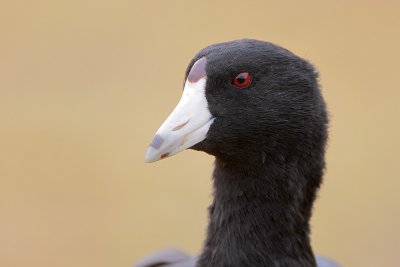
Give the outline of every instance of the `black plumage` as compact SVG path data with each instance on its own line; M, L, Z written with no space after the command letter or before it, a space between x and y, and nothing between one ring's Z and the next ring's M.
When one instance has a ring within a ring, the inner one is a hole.
M317 72L310 63L287 50L271 43L255 40L246 39L213 45L202 50L193 58L186 72L186 78L194 63L203 57L207 59L206 71L207 75L205 94L210 112L215 119L208 131L207 138L190 148L211 154L216 157L213 176L214 190L214 200L209 209L209 225L203 250L196 262L196 267L215 267L238 266L242 267L275 266L298 266L311 267L317 265L310 243L310 227L309 222L316 193L321 183L324 169L324 155L327 138L328 121L326 107L319 88ZM232 77L243 72L251 73L252 83L244 89L239 89L232 84Z

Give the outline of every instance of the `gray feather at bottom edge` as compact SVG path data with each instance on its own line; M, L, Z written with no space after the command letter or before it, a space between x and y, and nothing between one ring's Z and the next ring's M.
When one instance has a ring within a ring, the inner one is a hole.
M180 250L171 248L169 249L165 249L151 254L140 260L133 265L133 267L190 267L195 266L197 258L190 255Z
M193 257L186 253L180 250L176 249L167 249L160 251L156 252L142 259L132 266L135 267L196 267L197 257ZM316 257L317 267L340 267L340 265L332 260L324 256L318 255Z
M316 255L316 259L317 265L319 267L342 267L339 264L332 260L324 256L318 255Z

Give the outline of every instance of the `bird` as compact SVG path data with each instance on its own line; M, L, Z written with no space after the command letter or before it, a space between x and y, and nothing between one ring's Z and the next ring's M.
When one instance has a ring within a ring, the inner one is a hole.
M213 175L213 200L209 209L209 219L206 236L201 253L195 257L177 249L168 249L154 253L136 263L136 267L266 267L339 267L336 262L326 257L314 255L310 242L310 221L314 201L325 171L325 150L328 137L329 116L319 83L319 74L311 63L286 49L270 42L252 39L241 39L207 46L196 54L187 67L183 92L177 105L155 134L145 154L145 162L154 162L174 155L186 149L201 151L215 157Z

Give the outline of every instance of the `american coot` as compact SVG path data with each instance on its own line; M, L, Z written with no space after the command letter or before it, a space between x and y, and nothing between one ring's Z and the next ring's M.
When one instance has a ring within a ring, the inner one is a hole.
M312 206L322 179L324 168L324 157L328 123L326 107L318 85L317 73L311 64L287 50L271 43L246 39L210 45L199 52L188 65L182 98L174 110L157 132L150 145L145 157L145 162L153 162L175 154L187 148L202 151L215 156L215 168L213 173L214 199L209 209L209 225L203 250L197 258L176 250L165 250L152 255L139 262L135 266L213 267L304 266L337 266L333 262L322 257L314 257L309 238Z

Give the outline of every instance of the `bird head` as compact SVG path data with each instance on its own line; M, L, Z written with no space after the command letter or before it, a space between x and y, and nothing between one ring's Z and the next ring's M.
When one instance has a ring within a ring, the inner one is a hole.
M311 153L316 145L323 148L325 142L327 119L325 105L318 88L317 74L311 64L283 48L267 42L246 39L208 46L200 51L192 60L187 68L183 93L178 104L156 133L146 153L145 162L152 162L168 157L189 148L202 151L227 160L238 161L277 157Z

